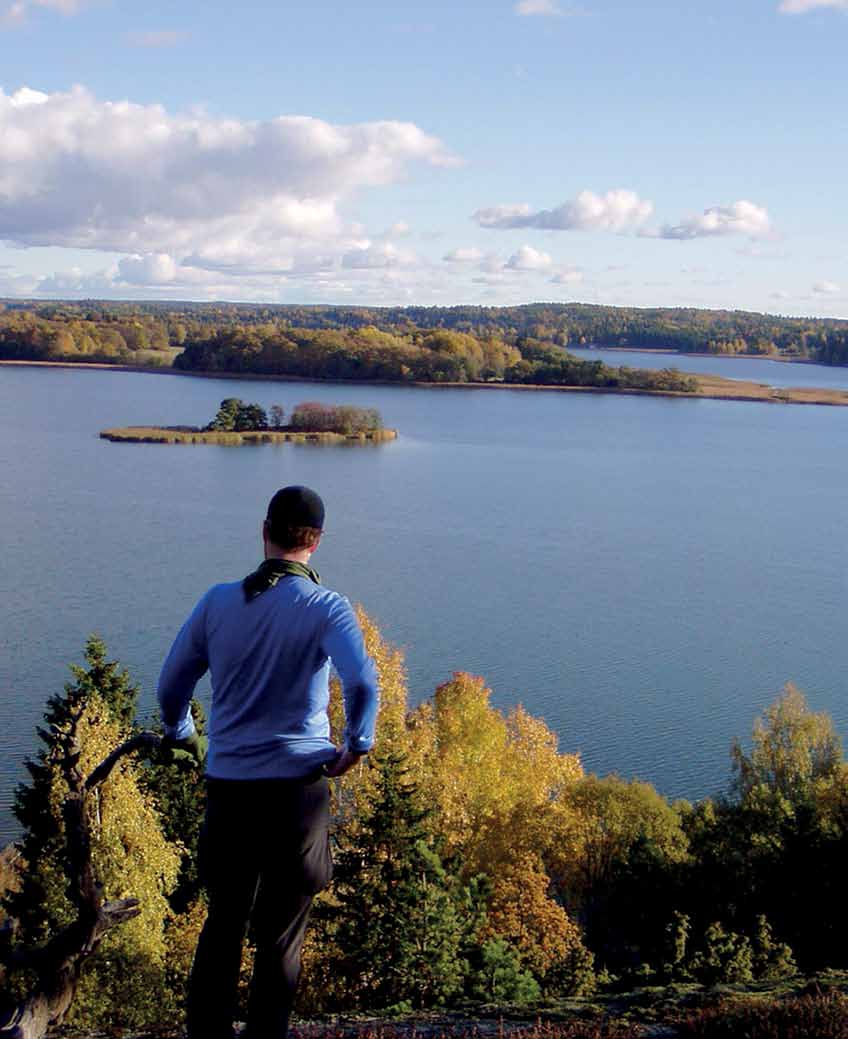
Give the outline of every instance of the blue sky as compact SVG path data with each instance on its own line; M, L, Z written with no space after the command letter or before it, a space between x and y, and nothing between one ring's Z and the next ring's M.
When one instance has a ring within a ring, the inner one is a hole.
M208 299L375 304L494 304L577 300L615 305L728 307L848 318L848 73L848 0L720 0L695 4L549 0L405 3L130 3L125 0L0 0L0 296Z

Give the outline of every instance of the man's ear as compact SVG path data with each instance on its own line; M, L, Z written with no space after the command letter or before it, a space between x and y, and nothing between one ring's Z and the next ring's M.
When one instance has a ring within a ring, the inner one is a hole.
M315 540L310 547L310 552L315 552L320 544L321 538L321 534L319 533Z
M267 543L270 539L269 534L269 525L267 519L263 520L262 527L262 534L263 542Z

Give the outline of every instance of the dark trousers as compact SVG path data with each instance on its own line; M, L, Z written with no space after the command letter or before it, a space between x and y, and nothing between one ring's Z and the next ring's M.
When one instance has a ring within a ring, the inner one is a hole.
M208 896L208 915L198 943L190 981L187 1011L188 1039L232 1039L242 950L248 921L257 946L249 997L246 1035L251 1039L285 1039L299 974L303 939L313 896L330 882L332 871L328 832L329 816L329 785L324 777L305 780L208 781L207 809L199 846L199 871Z

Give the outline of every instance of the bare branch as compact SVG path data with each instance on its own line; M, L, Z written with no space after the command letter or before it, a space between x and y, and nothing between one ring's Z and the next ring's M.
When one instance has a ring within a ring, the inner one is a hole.
M160 745L162 736L150 731L144 731L132 737L120 746L95 768L86 780L84 785L87 792L107 778L119 760L126 755L140 749L150 750L154 749Z
M11 968L34 967L39 975L38 985L28 998L0 1017L0 1039L42 1039L51 1025L61 1022L73 999L83 963L108 931L141 913L137 899L103 902L102 885L94 875L91 851L91 836L88 818L88 799L109 776L122 757L137 750L157 748L162 738L153 732L140 732L121 745L84 778L79 768L80 749L75 718L69 728L59 734L60 754L57 759L68 785L68 792L63 807L67 848L67 871L70 879L69 892L78 909L78 919L58 933L42 947L26 950L8 949L0 958Z

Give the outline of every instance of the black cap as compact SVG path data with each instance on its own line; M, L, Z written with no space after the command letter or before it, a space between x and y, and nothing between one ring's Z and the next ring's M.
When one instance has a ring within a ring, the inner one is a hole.
M308 527L323 530L325 511L323 501L315 491L303 486L293 485L278 490L272 498L268 506L267 521L272 530L287 527Z

